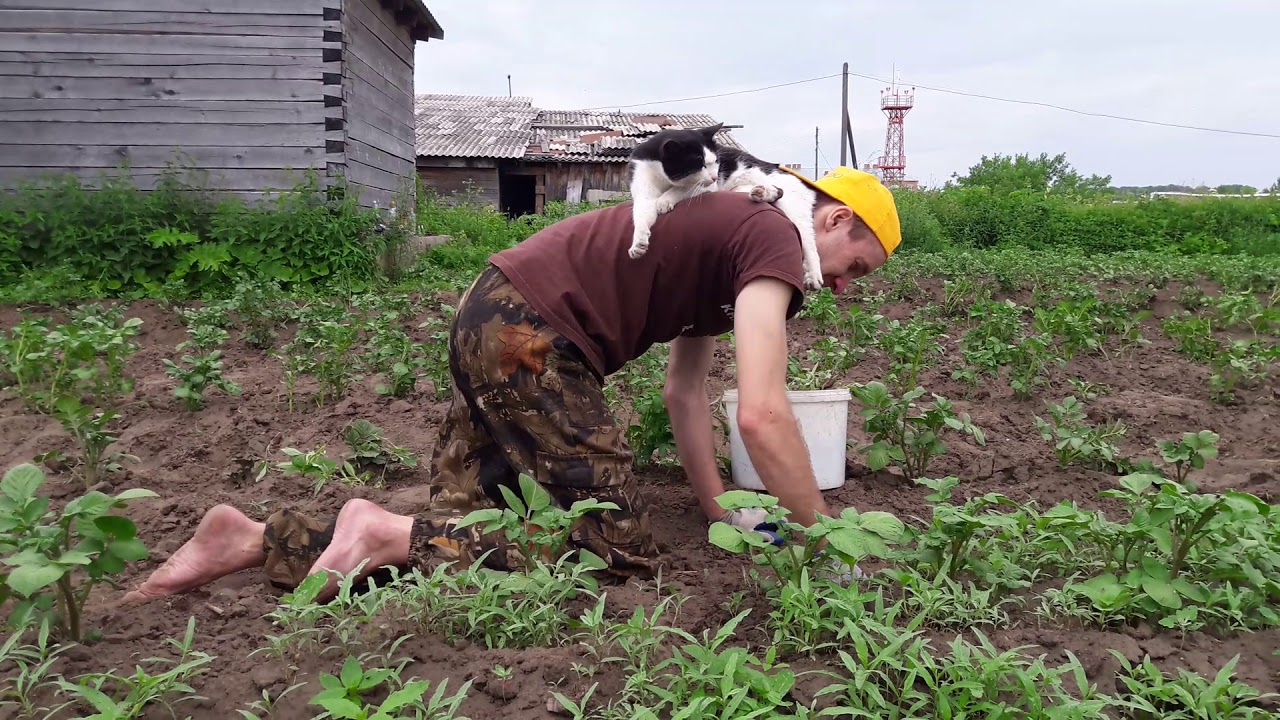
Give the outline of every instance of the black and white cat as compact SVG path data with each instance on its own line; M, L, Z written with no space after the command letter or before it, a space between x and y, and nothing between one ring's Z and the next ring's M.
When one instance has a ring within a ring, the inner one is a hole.
M670 129L661 131L637 145L630 154L634 233L628 253L632 259L640 258L647 252L652 227L659 216L668 212L680 201L714 190L730 190L750 193L754 200L774 203L798 229L804 258L804 283L808 289L819 289L823 283L816 246L813 213L816 193L795 176L742 150L721 146L715 140L715 135L723 127L719 125L697 129Z

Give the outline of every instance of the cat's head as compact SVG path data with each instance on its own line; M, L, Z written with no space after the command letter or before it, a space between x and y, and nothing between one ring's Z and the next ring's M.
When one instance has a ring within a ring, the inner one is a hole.
M722 123L711 127L694 129L675 129L662 131L657 150L658 159L662 165L664 173L670 181L678 185L698 185L716 183L718 175L715 135L722 127Z

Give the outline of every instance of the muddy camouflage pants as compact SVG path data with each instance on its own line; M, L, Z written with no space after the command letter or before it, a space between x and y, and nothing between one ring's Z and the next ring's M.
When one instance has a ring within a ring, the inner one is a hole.
M484 564L502 571L522 567L521 559L498 532L482 536L478 527L456 528L457 521L472 510L503 505L502 484L519 494L518 477L522 473L536 479L563 508L583 498L615 503L620 509L586 514L570 534L570 545L591 551L608 562L608 571L618 576L653 576L658 553L631 469L632 454L607 407L600 378L578 347L548 326L495 266L489 266L461 298L451 331L449 355L454 388L451 403L431 459L431 504L414 518L408 563L426 571L437 562L456 560L466 565L492 549ZM334 520L323 521L286 509L270 516L264 537L267 576L273 583L289 588L300 582L332 538Z

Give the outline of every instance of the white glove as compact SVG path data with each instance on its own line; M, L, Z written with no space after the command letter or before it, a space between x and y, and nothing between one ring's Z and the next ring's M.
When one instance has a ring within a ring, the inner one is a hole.
M824 554L819 561L819 568L815 571L815 576L827 579L846 587L855 579L861 579L866 576L857 565L850 566L834 554Z
M745 530L753 530L759 525L767 521L767 514L765 510L761 508L745 508L741 509L727 511L718 521L733 525Z

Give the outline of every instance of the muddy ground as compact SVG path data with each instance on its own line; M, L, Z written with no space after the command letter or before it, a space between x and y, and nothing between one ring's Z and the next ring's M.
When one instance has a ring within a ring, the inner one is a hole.
M141 348L127 368L137 380L136 392L125 407L118 449L140 458L109 479L112 488L145 487L160 493L158 500L138 502L132 512L153 556L129 569L122 581L132 587L179 547L209 507L226 502L258 519L285 505L327 517L351 497L366 497L393 511L412 513L425 497L426 462L446 407L423 392L405 400L382 397L367 380L342 401L323 409L304 402L293 415L284 408L279 363L237 342L234 330L227 348L226 374L244 388L239 398L211 390L206 408L192 415L172 395L172 383L161 363L187 335L174 312L151 302L132 303L126 316L142 317ZM1220 455L1198 477L1204 490L1242 489L1275 503L1280 496L1280 403L1275 385L1247 392L1241 405L1225 407L1208 400L1208 368L1185 361L1159 331L1158 319L1173 311L1177 287L1162 290L1145 333L1152 343L1117 358L1080 358L1055 375L1055 385L1034 401L1018 402L1002 383L968 398L950 377L953 358L925 374L921 384L952 399L987 433L985 448L954 440L931 474L961 476L958 498L993 491L1046 506L1066 498L1098 508L1098 492L1113 486L1115 477L1086 470L1061 470L1031 421L1045 401L1071 393L1068 375L1111 386L1111 392L1088 404L1091 420L1121 419L1131 427L1121 446L1130 454L1154 456L1156 440L1206 428L1221 434ZM267 690L274 695L298 680L310 683L282 700L275 717L308 718L320 710L304 705L318 688L317 673L338 671L342 656L307 658L295 679L273 657L250 655L273 629L264 617L280 594L256 572L243 572L182 596L124 609L115 606L122 592L104 588L90 600L86 625L102 629L102 641L73 650L57 669L68 676L112 669L126 675L142 658L168 654L166 639L180 637L190 616L197 618L196 648L218 656L194 685L206 699L179 706L180 716L231 718ZM1280 690L1280 630L1222 636L1139 627L1112 632L1045 627L1027 613L992 636L1003 647L1026 645L1053 664L1075 653L1104 692L1113 690L1111 647L1134 660L1147 653L1167 670L1181 666L1208 675L1239 653L1238 678L1264 692ZM470 678L477 681L463 709L469 717L514 720L555 717L544 709L550 686L577 681L571 665L584 659L578 647L497 652L418 635L399 647L399 655L414 658L405 673L434 681L449 677L451 688ZM715 627L732 617L730 596L744 590L747 606L767 607L743 578L747 563L708 544L706 526L681 472L663 469L641 473L640 484L652 510L654 530L668 563L664 581L687 597L678 624L693 632ZM384 428L390 439L415 451L424 463L375 490L330 483L316 499L303 479L274 472L255 483L251 466L264 459L279 462L281 447L328 447L331 455L345 451L342 428L359 417ZM851 451L846 486L827 495L833 507L886 510L903 517L927 515L924 491L886 472L871 473ZM0 465L7 468L48 450L75 451L56 420L27 412L9 397L0 403ZM654 602L653 583L609 588L609 609L628 616L635 605ZM874 351L846 379L852 383L876 379L886 364ZM67 500L78 487L67 472L45 483L52 496ZM763 642L763 608L738 630L740 637ZM799 320L792 337L797 352L815 335L808 320ZM723 346L714 376L718 393L731 375ZM16 308L2 308L0 327L10 328L18 316ZM605 672L597 677L605 694L622 680ZM851 438L863 438L854 402L849 423ZM512 679L497 681L490 670L496 665L512 667ZM792 659L796 670L823 666L823 660ZM909 307L884 307L890 317L909 315ZM801 682L800 695L814 689Z

